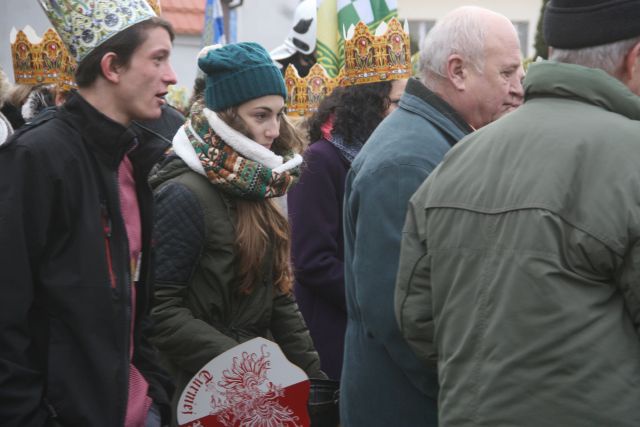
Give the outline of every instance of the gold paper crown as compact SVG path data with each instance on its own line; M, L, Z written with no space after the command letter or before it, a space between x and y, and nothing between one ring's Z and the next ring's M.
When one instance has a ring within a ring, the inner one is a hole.
M161 1L159 0L147 0L147 1L158 17L159 16L161 15Z
M318 62L311 67L307 77L300 77L296 68L290 63L285 72L285 83L287 90L287 115L300 117L304 116L308 116L316 112L322 99L331 93L338 84L338 79L329 77L325 69Z
M361 21L354 27L350 27L348 32L344 37L345 66L341 72L344 77L340 83L342 85L351 85L407 78L411 77L411 64L410 41L408 29L404 28L396 18L392 18L387 24L381 23L376 30L375 35L371 33L367 25Z
M58 34L51 28L46 31L41 38L37 36L35 31L28 25L24 30L17 31L13 28L10 35L15 82L19 84L31 85L46 84L56 84L61 90L66 91L76 87L74 77L76 62L70 55Z
M137 23L156 16L154 11L146 0L38 0L50 21L67 47L71 55L79 63L94 49L113 36Z

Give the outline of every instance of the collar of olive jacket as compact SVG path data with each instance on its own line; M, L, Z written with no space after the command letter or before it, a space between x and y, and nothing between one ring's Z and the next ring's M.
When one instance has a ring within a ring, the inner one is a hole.
M623 83L601 70L577 65L560 63L551 61L541 61L530 65L524 82L525 90L525 102L536 97L556 97L571 98L598 106L605 109L625 116L633 120L640 120L640 98L626 87Z

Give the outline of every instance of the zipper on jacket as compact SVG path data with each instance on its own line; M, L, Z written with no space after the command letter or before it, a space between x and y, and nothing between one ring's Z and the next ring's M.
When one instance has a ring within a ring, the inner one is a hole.
M105 246L105 251L107 260L107 264L111 288L114 289L116 288L116 279L115 274L113 268L113 263L110 244L111 242L111 234L112 232L111 221L106 208L105 204L102 204L101 209L101 217L103 229Z
M124 346L125 352L124 367L125 377L124 392L121 397L124 411L121 420L123 426L125 423L129 400L128 401L130 374L130 364L132 363L131 350L131 334L133 333L131 327L132 319L132 314L136 307L132 307L131 290L131 283L130 262L126 262L124 274L125 278L125 294L121 296L126 300L125 307L125 335ZM124 247L127 261L130 257L130 251L125 222L120 201L119 166L119 162L115 172L112 176L115 192L114 202L117 208L118 216L124 238Z

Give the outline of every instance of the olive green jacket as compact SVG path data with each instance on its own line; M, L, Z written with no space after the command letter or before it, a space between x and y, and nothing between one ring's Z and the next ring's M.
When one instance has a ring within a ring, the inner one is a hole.
M221 192L203 176L189 169L181 159L174 157L164 163L150 179L156 202L156 262L155 301L152 314L155 324L152 341L160 351L162 357L177 384L177 399L191 377L210 360L240 343L259 336L276 342L290 361L300 367L311 377L324 378L324 374L320 371L319 358L293 296L276 291L271 279L271 254L266 255L263 279L248 296L240 294L236 275L235 236L235 204L233 199Z
M396 294L396 315L404 337L426 365L437 366L440 385L439 408L440 426L640 426L640 121L640 99L618 81L597 70L571 65L546 62L532 65L525 80L526 102L520 109L467 137L453 148L442 163L412 197L404 231Z

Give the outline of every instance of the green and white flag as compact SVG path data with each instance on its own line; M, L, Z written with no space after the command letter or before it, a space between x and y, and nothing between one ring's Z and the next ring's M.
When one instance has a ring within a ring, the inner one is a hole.
M343 31L346 32L351 25L355 25L360 21L365 22L373 32L382 21L386 22L393 17L397 17L397 0L318 0L317 53L317 61L322 64L331 77L335 77L344 63L344 46Z

